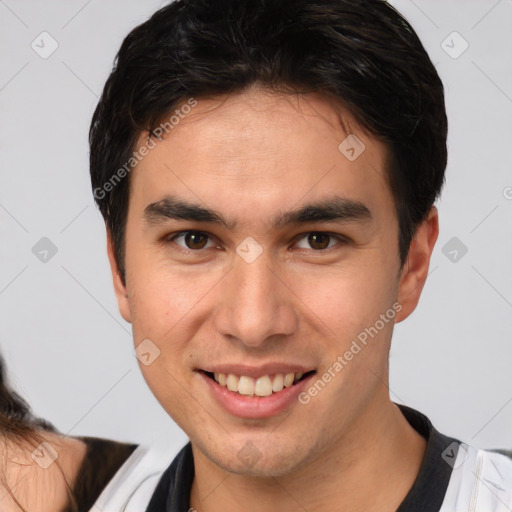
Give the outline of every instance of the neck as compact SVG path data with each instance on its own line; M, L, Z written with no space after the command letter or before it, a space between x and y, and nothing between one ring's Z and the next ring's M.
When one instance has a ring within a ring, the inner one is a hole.
M195 471L195 476L191 491L191 507L201 512L217 512L240 509L250 512L269 512L278 509L282 512L294 512L299 509L321 512L333 511L378 512L395 511L410 490L418 473L426 449L426 441L406 420L397 406L379 395L365 410L343 436L331 444L326 451L293 473L278 478L250 477L229 473L215 465L193 446Z

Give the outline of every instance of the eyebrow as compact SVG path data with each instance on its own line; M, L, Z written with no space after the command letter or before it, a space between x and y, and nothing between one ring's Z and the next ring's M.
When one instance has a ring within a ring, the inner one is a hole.
M374 219L369 208L361 202L338 196L326 199L302 206L298 209L282 212L267 221L267 225L273 230L287 226L293 226L310 223L335 221L342 222L370 222ZM231 221L215 210L191 203L173 196L166 196L160 200L149 204L144 211L144 220L150 226L161 224L171 219L211 223L221 225L231 231L235 230L239 224L238 221Z

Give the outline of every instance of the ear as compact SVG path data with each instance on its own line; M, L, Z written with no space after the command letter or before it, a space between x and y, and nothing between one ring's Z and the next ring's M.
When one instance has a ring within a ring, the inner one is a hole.
M407 259L401 271L398 289L398 302L402 305L402 309L396 314L396 324L406 318L413 312L417 305L424 285L427 277L431 255L438 237L439 231L438 211L436 207L432 205L427 217L418 227L411 242Z
M123 283L116 259L114 248L113 239L108 226L106 230L107 236L107 252L111 270L113 280L113 284L118 304L119 311L124 320L131 323L131 312L128 297L128 293L126 287Z

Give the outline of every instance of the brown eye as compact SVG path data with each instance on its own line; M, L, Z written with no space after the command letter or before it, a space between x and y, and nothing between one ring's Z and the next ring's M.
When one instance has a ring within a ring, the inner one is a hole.
M203 233L188 232L185 236L185 242L187 246L192 249L202 249L206 242L207 238Z
M308 236L308 241L313 248L318 249L320 250L328 248L330 236L324 233L313 233Z
M176 244L186 249L195 250L200 250L205 248L209 237L205 234L201 232L195 231L184 231L171 238L170 241L176 242L175 241L180 238L183 238L185 245L178 243Z
M334 246L338 241L338 245L342 246L348 243L345 238L340 235L336 235L325 232L311 232L305 234L299 241L305 240L305 244L301 247L298 243L298 247L302 249L313 249L319 252L323 250L326 250Z

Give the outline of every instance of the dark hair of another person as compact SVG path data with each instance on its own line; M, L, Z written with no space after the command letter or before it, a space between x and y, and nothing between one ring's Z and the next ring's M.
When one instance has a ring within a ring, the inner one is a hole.
M241 92L254 83L274 92L297 93L317 92L333 99L349 111L363 128L385 144L391 154L386 171L389 185L394 199L399 228L398 250L401 266L405 263L413 235L441 192L447 160L447 123L442 82L415 31L399 12L383 0L176 0L159 10L148 20L131 31L123 42L92 118L89 135L91 180L95 198L113 239L116 260L124 282L124 239L129 197L129 173L122 179L115 175L131 158L140 133L152 133L165 117L191 97L198 99Z

